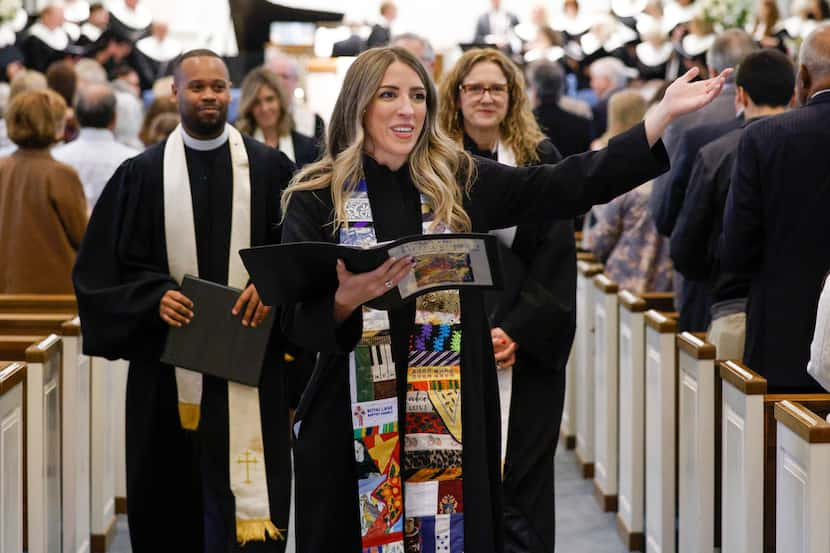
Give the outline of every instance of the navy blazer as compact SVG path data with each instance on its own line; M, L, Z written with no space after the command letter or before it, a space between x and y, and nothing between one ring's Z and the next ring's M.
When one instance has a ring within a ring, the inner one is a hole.
M749 272L752 276L748 304L747 334L744 361L751 368L768 379L770 391L821 390L820 386L806 373L819 296L824 276L830 268L830 156L827 149L830 142L830 91L815 97L801 108L757 122L746 129L740 142L724 216L724 228L721 260L724 270Z

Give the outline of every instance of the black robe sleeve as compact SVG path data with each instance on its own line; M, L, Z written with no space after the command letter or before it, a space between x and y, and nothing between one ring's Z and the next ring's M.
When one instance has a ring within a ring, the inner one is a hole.
M158 229L162 202L160 187L152 191L152 172L145 161L135 158L122 164L107 184L92 214L72 272L84 337L83 353L110 358L157 361L161 353L168 328L159 316L159 301L166 291L179 287L168 273L163 228Z
M308 350L325 353L347 353L353 350L360 339L362 332L362 311L358 309L346 320L338 325L334 320L334 293L286 307L282 313L282 328L291 341ZM293 195L285 217L282 232L282 243L311 241L322 242L334 241L330 225L332 209L327 190L298 192Z
M592 205L604 203L666 171L669 166L668 156L661 140L649 148L644 127L643 123L615 137L605 149L568 157L558 164L516 168L509 167L481 158L476 158L477 177L470 193L472 207L491 229L503 228L519 224L549 221L553 219L570 219L586 212Z

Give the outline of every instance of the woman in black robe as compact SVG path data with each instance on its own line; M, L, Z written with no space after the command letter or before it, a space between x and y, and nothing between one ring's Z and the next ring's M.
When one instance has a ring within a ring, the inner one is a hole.
M572 157L558 164L514 169L482 158L472 158L436 128L436 89L418 60L400 48L379 48L361 54L348 71L331 120L326 155L297 175L283 198L285 210L282 242L320 241L337 242L338 228L349 225L345 206L358 182L366 182L366 208L371 208L377 242L422 233L422 207L432 208L437 222L455 231L485 232L527 222L544 222L556 218L567 219L634 187L668 168L667 156L659 138L668 123L681 114L702 107L720 92L725 76L692 84L693 71L674 84L652 116L642 125L612 141L606 150ZM363 512L359 511L353 420L350 404L349 355L359 343L363 329L362 305L392 289L412 270L411 258L391 259L372 272L353 274L338 262L338 290L285 308L282 323L288 337L307 349L320 352L317 364L299 405L295 426L296 525L298 550L308 553L379 551L432 551L435 545L406 539L405 544L366 550L362 538ZM503 549L498 390L490 329L481 294L471 289L460 291L462 343L460 354L463 434L463 544L451 536L450 552L501 553ZM397 375L407 374L409 338L415 319L415 305L410 303L388 312L391 332L391 351ZM397 412L406 413L406 378L397 377ZM400 463L405 467L407 454L404 446ZM404 510L409 499L404 484Z
M553 553L555 541L554 487L554 459L564 403L566 365L575 331L576 251L572 222L561 220L534 224L522 224L496 233L499 238L507 285L501 293L487 294L485 299L498 368L513 369L502 389L513 390L509 406L502 405L502 429L506 423L503 411L509 409L508 436L502 435L502 452L506 451L503 473L505 520L505 552ZM470 153L513 166L554 164L562 160L559 152L540 130L531 111L520 70L500 52L488 49L465 52L441 83L439 119L443 129Z

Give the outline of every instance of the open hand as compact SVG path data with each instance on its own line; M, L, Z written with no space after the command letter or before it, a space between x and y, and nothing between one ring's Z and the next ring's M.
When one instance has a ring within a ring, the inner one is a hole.
M414 258L406 257L399 259L391 257L375 270L365 273L352 273L347 270L345 264L341 259L337 261L336 269L339 285L335 294L334 317L337 322L341 322L349 317L354 310L361 305L383 295L396 286L412 269L414 262Z
M171 327L181 327L189 324L194 315L192 310L194 305L192 301L177 290L168 290L160 300L159 313L162 320Z
M503 329L497 327L490 330L496 362L497 368L510 368L515 364L516 358L516 352L519 346Z
M682 115L699 109L710 103L722 90L727 78L733 71L730 67L714 77L696 82L691 82L699 73L699 68L694 67L677 79L668 87L662 101L647 115L645 123L648 140L650 145L655 144L667 127L673 120Z
M270 307L263 305L254 284L250 284L246 288L240 295L232 309L232 314L236 316L243 312L242 321L242 325L245 326L257 327L263 321L270 311Z

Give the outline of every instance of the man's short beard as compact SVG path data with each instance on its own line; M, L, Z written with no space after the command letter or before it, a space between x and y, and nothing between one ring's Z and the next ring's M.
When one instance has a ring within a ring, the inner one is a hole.
M227 112L223 112L221 116L212 122L203 121L198 116L190 117L182 117L183 126L188 130L199 135L206 136L212 136L220 134L227 122Z

